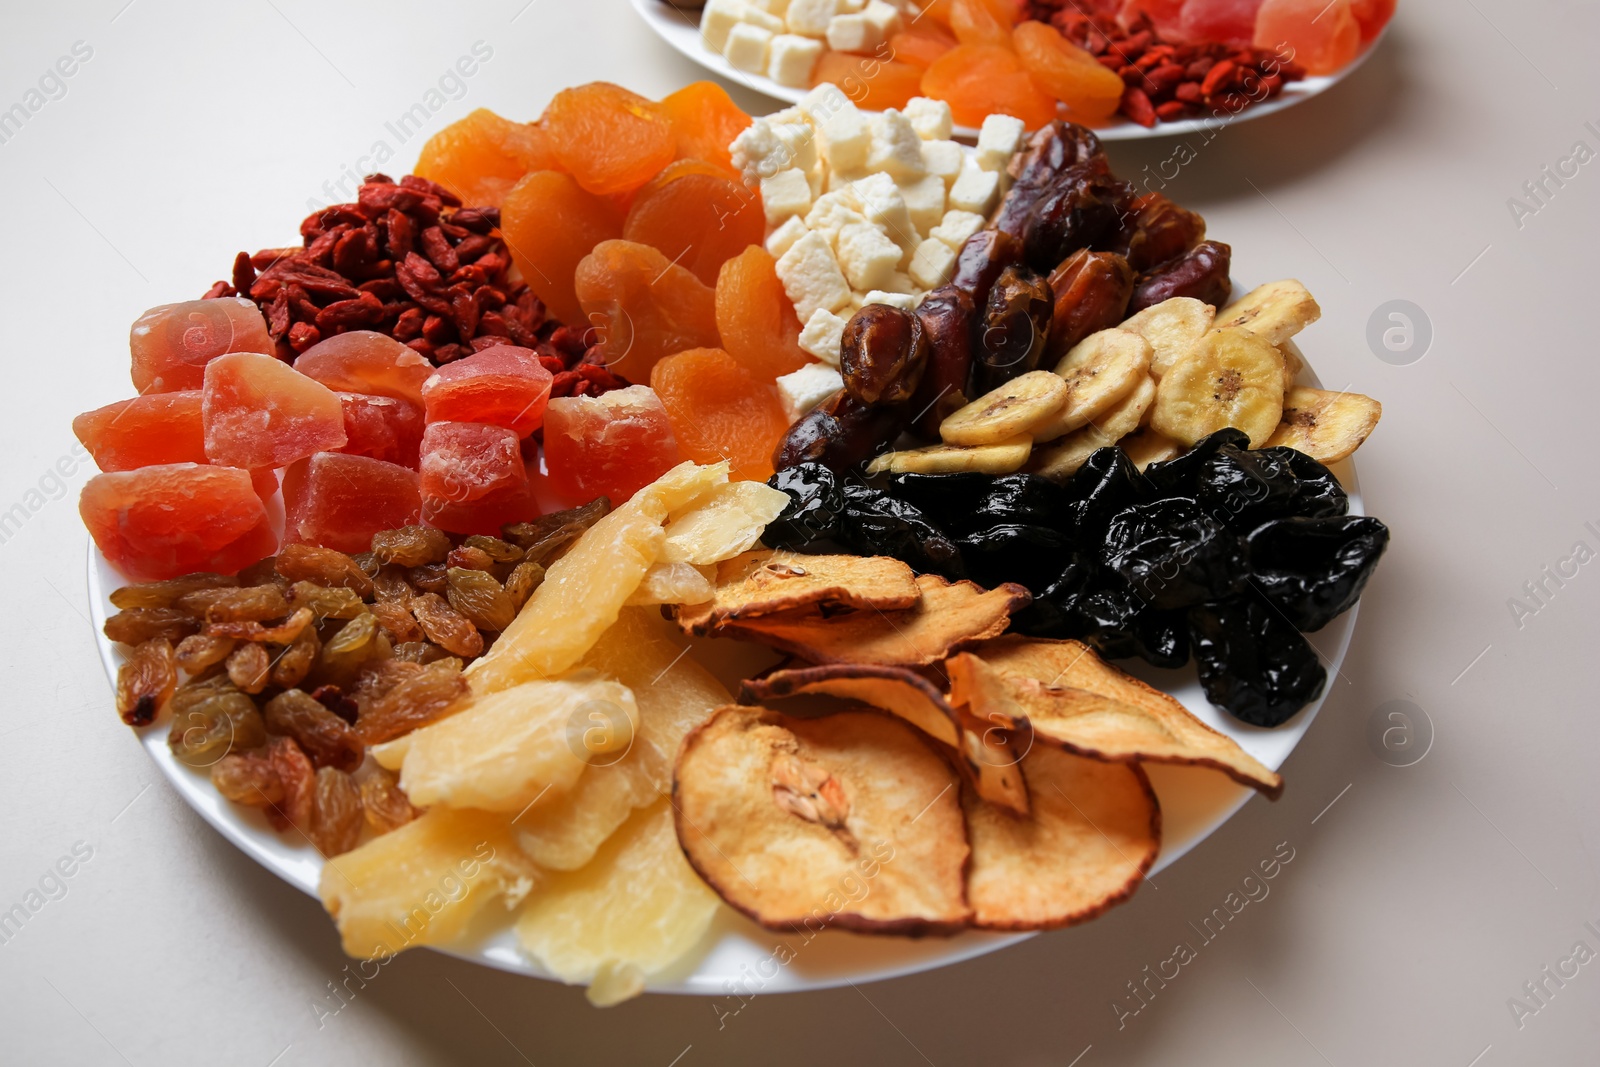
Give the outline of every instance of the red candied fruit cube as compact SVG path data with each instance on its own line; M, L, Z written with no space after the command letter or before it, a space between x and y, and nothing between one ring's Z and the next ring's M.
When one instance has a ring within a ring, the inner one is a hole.
M349 392L398 398L422 406L422 385L433 372L433 364L414 350L385 335L371 331L354 331L335 335L312 346L294 361L294 369L338 392Z
M633 386L594 397L557 398L549 403L545 418L544 445L548 476L554 490L575 504L607 495L616 506L683 460L664 407L654 391L646 386Z
M318 452L342 448L347 442L340 400L330 389L271 356L235 352L212 360L205 369L202 411L206 454L211 462L247 468L280 467Z
M527 479L517 434L507 428L472 422L435 422L428 425L421 441L420 484L424 502L463 504L524 485Z
M338 392L347 442L339 451L400 464L415 470L418 464L420 444L424 428L423 409L409 401L392 397L348 392Z
M159 306L148 310L134 322L130 334L132 383L141 394L201 389L206 365L220 355L237 352L274 353L275 347L262 314L251 301L239 297L189 301Z
M80 498L80 515L99 549L120 572L136 581L162 580L197 571L230 573L276 552L277 540L248 471L236 468L183 463L148 466L132 471L98 474L85 485Z
M541 425L554 376L529 349L500 344L438 368L422 387L428 422L453 421L487 423L512 429L524 437Z
M541 514L535 483L537 460L525 466L525 480L493 491L475 500L458 502L442 498L424 498L422 518L426 524L454 533L500 535L502 525L530 521Z
M404 466L363 455L322 452L292 464L285 472L283 487L286 513L285 537L288 542L303 542L350 553L368 551L373 535L379 531L416 523L422 513L417 472Z
M151 465L179 463L206 463L202 417L202 394L199 389L177 392L153 393L114 403L79 415L73 421L73 430L102 471L123 471Z

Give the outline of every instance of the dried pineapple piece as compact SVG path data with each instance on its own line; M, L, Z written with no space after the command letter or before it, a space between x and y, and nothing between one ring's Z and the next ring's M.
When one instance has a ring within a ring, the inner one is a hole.
M526 903L516 926L520 942L529 955L556 976L570 983L589 982L588 999L598 1006L609 1006L642 993L646 978L667 968L697 944L718 908L718 898L689 867L678 845L670 802L664 799L633 816L582 869L548 875L539 892Z
M753 548L768 524L778 517L789 503L788 495L759 481L741 481L718 486L697 503L673 515L665 527L666 543L659 558L664 563L680 562L702 566L715 564Z
M665 604L700 604L711 600L715 593L712 581L712 568L699 566L684 562L658 563L652 566L627 602L628 606L643 606Z

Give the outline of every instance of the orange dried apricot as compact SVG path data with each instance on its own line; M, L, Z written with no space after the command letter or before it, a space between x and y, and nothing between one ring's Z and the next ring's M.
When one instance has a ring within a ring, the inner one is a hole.
M730 149L731 142L752 123L752 118L736 105L724 89L713 82L701 81L690 84L664 98L660 105L673 126L677 139L677 158L705 160L720 165L725 171L733 172Z
M990 113L1008 114L1021 119L1029 129L1037 129L1056 118L1056 102L1036 86L1011 49L992 45L959 45L934 62L922 76L922 94L949 102L956 124L979 127Z
M897 61L925 69L934 61L957 44L957 40L944 29L930 21L893 35L889 41L892 57Z
M545 131L536 124L512 122L487 109L478 109L434 135L423 147L413 173L438 183L459 197L465 204L499 206L512 187L529 171L558 169L558 164Z
M677 133L662 107L620 86L601 81L558 92L541 118L557 158L587 192L604 195L626 192L640 187L674 159L677 149Z
M773 474L772 454L789 426L773 384L760 379L721 348L696 348L667 357L655 365L649 381L666 410L682 454L702 464L730 460L733 480L764 480Z
M583 323L583 311L574 288L574 273L579 263L598 243L622 236L621 219L604 199L584 191L573 177L556 171L538 171L525 176L506 196L502 205L502 233L513 260L534 293L545 303L555 317L569 324Z
M778 277L774 258L761 245L752 245L723 265L715 287L716 320L723 348L742 365L766 382L799 369L812 360L799 345L800 323Z
M765 218L759 195L726 175L686 172L687 164L672 164L680 169L670 180L653 182L638 194L627 216L623 233L625 239L652 246L694 273L705 284L714 286L723 263L752 244L759 244L765 235Z
M1014 14L1001 0L952 0L949 11L951 31L962 45L994 45L1009 48L1011 43L1011 28L1015 21Z
M652 246L624 240L608 240L596 246L578 265L575 276L576 293L586 315L583 320L595 327L595 343L599 345L609 368L634 383L648 381L655 364L664 357L687 349L718 344L714 292L690 271L674 263Z
M1014 48L1020 62L1038 87L1067 105L1077 120L1095 122L1106 120L1117 111L1124 89L1124 83L1118 75L1096 61L1090 53L1069 41L1050 24L1034 21L1020 23L1013 31Z
M812 86L830 82L839 87L856 106L870 110L883 110L891 108L903 108L910 99L920 94L921 69L910 64L830 51L824 53L813 72Z

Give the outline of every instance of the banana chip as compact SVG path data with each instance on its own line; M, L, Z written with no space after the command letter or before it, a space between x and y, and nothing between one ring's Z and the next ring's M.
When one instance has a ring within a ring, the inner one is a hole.
M1266 442L1266 447L1286 446L1300 451L1326 465L1349 457L1367 438L1381 418L1382 406L1378 401L1360 394L1340 393L1309 388L1297 388L1290 391L1285 400L1281 424Z
M1153 463L1166 462L1175 458L1183 452L1183 448L1177 442L1163 436L1148 426L1136 432L1120 439L1117 443L1141 472Z
M1070 390L1066 405L1054 419L1033 429L1037 440L1050 440L1090 424L1134 390L1149 375L1152 356L1151 345L1140 335L1122 329L1107 329L1090 335L1071 349L1056 368L1056 373L1066 380Z
M970 472L1004 474L1018 471L1028 459L1033 445L1033 438L1025 433L1018 436L991 444L968 447L941 444L915 449L884 453L871 461L867 468L868 473L880 473L886 471L894 473L940 474Z
M1060 376L1049 371L1033 371L1021 375L949 415L940 425L940 436L945 444L960 446L996 445L1030 432L1064 409L1070 391L1066 381Z
M1172 366L1190 353L1213 324L1216 312L1212 306L1192 297L1174 297L1139 312L1120 324L1119 329L1138 334L1150 344L1152 351L1150 372L1159 378Z
M1262 285L1216 313L1215 328L1244 327L1274 346L1280 345L1320 318L1321 309L1307 289L1298 280L1287 279Z
M1064 481L1077 471L1095 450L1115 444L1138 429L1141 421L1152 405L1157 392L1155 380L1147 375L1125 398L1101 414L1097 421L1074 432L1062 440L1037 451L1026 468L1031 472L1058 481Z
M1215 431L1234 426L1248 435L1252 449L1261 447L1279 424L1283 409L1285 364L1282 354L1272 345L1245 328L1216 329L1206 335L1191 354L1172 366L1160 380L1150 423L1159 433L1191 446Z

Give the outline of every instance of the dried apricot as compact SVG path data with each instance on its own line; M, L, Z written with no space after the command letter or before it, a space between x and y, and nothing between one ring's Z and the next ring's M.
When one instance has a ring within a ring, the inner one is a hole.
M1107 120L1117 111L1124 89L1122 78L1101 64L1088 52L1069 41L1051 25L1035 21L1026 21L1017 26L1012 35L1013 45L1019 60L1037 86L1067 105L1077 119L1093 122Z
M1007 10L1004 0L951 0L949 11L949 24L954 35L961 44L1010 46L1012 25L1015 20L1011 11Z
M508 192L524 175L532 171L557 169L559 165L546 132L536 124L513 122L481 107L434 135L423 147L413 173L442 185L467 205L499 206Z
M542 119L556 157L586 191L601 196L638 189L677 156L678 134L666 112L658 105L615 84L596 82L559 92L551 102Z
M675 264L655 248L634 242L617 240L600 243L578 266L574 284L587 321L597 327L595 339L604 354L607 366L633 382L648 380L655 364L664 357L689 348L715 346L718 342L713 291L685 267Z
M623 232L624 239L653 246L670 260L690 270L706 285L715 285L721 266L748 246L761 244L765 234L765 217L759 196L743 184L728 177L702 173L684 173L682 168L671 180L653 182L639 193L627 216Z
M921 94L922 69L910 64L830 51L824 53L813 71L812 86L830 82L839 87L854 104L861 108L872 110L903 108L910 99Z
M724 349L747 369L766 382L797 370L812 360L799 345L800 324L776 272L774 258L761 245L753 245L724 264L716 282L716 322Z
M731 464L730 478L764 480L773 473L772 453L789 426L774 386L758 377L721 349L701 348L682 352L656 363L650 382L666 410L682 454L699 463L712 463L727 459Z
M930 21L926 22L895 34L890 39L889 44L894 61L912 65L924 69L958 43L957 39L944 29Z
M582 309L572 287L576 265L599 243L622 236L621 217L606 200L584 191L572 177L554 170L529 173L506 196L501 209L501 231L513 260L529 286L557 319L574 324L582 322Z
M1008 47L963 44L953 49L933 63L922 76L921 89L924 94L949 103L956 123L978 127L990 113L1008 114L1020 119L1031 129L1045 126L1056 117L1056 103L1034 84L1018 57Z
M751 116L742 111L721 86L709 81L700 81L688 85L664 98L659 105L672 124L677 140L677 158L710 161L732 174L733 170L729 145L752 122Z

